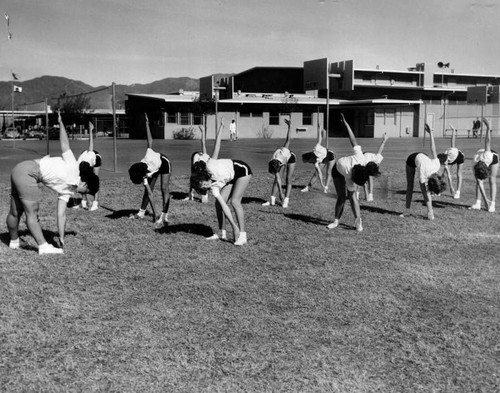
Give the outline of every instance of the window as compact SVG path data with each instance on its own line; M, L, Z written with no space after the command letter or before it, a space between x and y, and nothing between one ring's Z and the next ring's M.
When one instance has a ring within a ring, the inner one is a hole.
M167 116L167 123L173 124L177 124L177 113L168 113Z
M249 117L251 116L251 112L250 111L246 109L242 109L240 112L240 117Z
M278 112L270 112L269 115L269 125L279 125L280 123L280 117Z
M313 124L312 113L313 112L303 112L303 116L302 123L304 125L311 125Z
M191 123L190 119L191 115L190 113L180 113L180 119L179 124L182 125L190 125Z

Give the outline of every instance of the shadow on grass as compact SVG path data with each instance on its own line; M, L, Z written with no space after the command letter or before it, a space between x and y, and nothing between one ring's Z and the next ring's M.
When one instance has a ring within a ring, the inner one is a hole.
M209 237L214 233L211 227L203 224L193 223L182 223L184 224L169 225L160 229L156 230L156 232L164 234L177 233L181 232L184 233L188 233L204 237Z
M373 206L365 205L360 205L360 210L362 210L370 212L378 213L382 214L386 214L398 216L402 213L400 212L398 212L381 208Z
M242 204L258 203L262 204L263 203L267 201L261 198L251 197L243 197L242 200Z
M284 214L284 216L290 219L300 221L307 223L310 223L320 225L328 225L330 222L314 217L302 215L303 214Z
M443 208L447 207L460 208L458 209L467 208L471 205L465 204L459 204L452 202L447 202L440 200L433 199L433 207Z
M138 212L138 209L134 209L114 210L106 206L102 205L101 204L101 208L111 211L111 214L105 216L106 218L115 219L119 219L124 217L128 217Z
M177 200L182 200L189 196L187 192L183 192L175 191L174 192L170 192L170 195L172 199Z

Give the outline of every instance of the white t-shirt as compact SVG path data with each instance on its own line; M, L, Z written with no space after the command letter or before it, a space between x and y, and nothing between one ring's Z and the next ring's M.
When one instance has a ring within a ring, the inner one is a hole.
M291 156L291 152L288 148L284 147L281 148L276 150L274 154L273 155L272 159L276 159L276 160L280 161L281 164L286 165Z
M85 150L85 151L81 153L77 161L79 165L81 162L85 162L89 163L90 166L93 167L96 165L96 155L94 151Z
M326 147L325 147L320 144L316 144L314 148L313 149L313 153L316 157L317 158L316 162L321 162L325 159L327 155L327 151Z
M429 177L434 174L438 172L441 166L440 162L438 158L432 159L425 154L419 153L415 158L415 163L417 172L419 176L420 183L427 183Z
M146 164L149 174L148 172L148 177L157 172L160 168L162 163L161 158L161 154L152 150L151 148L147 148L146 154L142 160L141 161L141 162Z
M368 152L364 152L366 153L363 153L364 159L364 164L362 165L365 165L370 162L373 162L377 164L378 166L381 163L384 157L380 154L376 153L378 154Z
M211 191L215 198L220 194L220 190L231 181L233 180L235 175L233 161L230 159L209 159L207 163L207 168L211 175L211 179L213 182L211 186Z
M454 147L451 147L446 150L445 151L444 153L447 157L445 164L448 164L454 162L457 158L459 154L459 152L458 148Z
M235 133L236 131L236 123L232 123L234 122L230 123L229 129L231 133Z
M475 163L481 161L485 163L488 167L492 163L494 154L491 150L489 151L484 150L486 149L479 149L474 157L474 161Z
M355 185L351 178L352 168L356 165L364 165L365 161L365 157L362 151L361 146L357 145L353 147L353 155L348 156L339 158L336 163L336 167L339 173L344 176L346 183L347 189L350 191L355 191Z
M42 183L59 194L58 199L68 202L70 197L73 195L80 182L79 170L79 166L72 151L68 150L61 155L61 157L54 157L46 156L40 159L40 172L42 180Z

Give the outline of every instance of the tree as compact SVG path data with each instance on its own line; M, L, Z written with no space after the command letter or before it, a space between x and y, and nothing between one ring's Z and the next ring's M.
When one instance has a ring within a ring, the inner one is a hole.
M59 96L55 105L54 104L54 109L69 114L80 114L84 113L91 108L90 101L90 97L85 95L81 94L74 96L67 96L65 92Z

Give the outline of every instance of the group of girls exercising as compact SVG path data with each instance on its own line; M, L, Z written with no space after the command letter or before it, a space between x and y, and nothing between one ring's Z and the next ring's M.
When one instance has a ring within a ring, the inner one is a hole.
M21 246L18 231L21 215L26 212L27 226L37 243L39 254L63 254L67 202L76 192L82 195L81 206L92 211L98 209L99 173L101 158L93 146L93 127L90 123L89 148L83 152L77 161L72 153L65 128L59 112L58 117L62 157L47 156L37 160L25 161L14 167L11 176L11 198L10 209L6 221L10 236L9 248L17 249ZM200 126L202 150L192 154L191 161L190 189L186 200L193 200L195 192L201 195L201 202L207 202L209 190L214 197L218 229L208 240L228 240L226 221L233 227L234 245L241 246L247 243L247 237L242 199L252 177L252 171L248 164L239 160L219 158L224 118L216 133L213 151L210 156L206 150L206 135L204 127ZM377 153L363 152L345 118L341 114L341 122L347 131L353 154L338 158L322 144L325 131L318 129L318 139L313 151L302 155L302 162L314 164L315 170L309 182L302 192L310 191L316 178L326 194L332 180L337 196L334 213L334 221L326 227L330 229L338 227L347 200L349 200L355 220L356 231L363 231L359 201L359 190L364 188L366 201L373 202L373 178L379 176L383 149L388 138L385 133ZM455 133L453 133L451 147L441 154L437 155L433 132L426 123L425 130L430 136L431 157L421 152L412 153L406 160L407 189L406 194L406 209L401 216L409 216L413 193L415 173L417 175L430 220L434 219L432 204L432 194L439 195L447 188L443 177L446 173L453 198L460 199L464 154L455 147ZM153 150L153 141L146 113L145 120L147 148L144 157L128 169L131 182L144 185L144 192L139 211L129 218L140 219L145 217L148 203L151 207L155 229L160 229L168 224L168 213L170 202L169 186L172 167L167 156ZM479 210L483 200L489 212L495 212L496 183L499 161L497 152L491 150L491 130L487 120L483 119L486 129L485 148L478 151L474 157L474 173L476 181L476 202L468 209ZM279 202L283 208L288 208L290 201L292 178L297 160L296 156L290 149L290 120L286 120L287 129L285 143L275 151L268 165L269 171L274 177L270 198L262 206L273 206ZM56 248L45 240L38 219L40 194L37 183L42 183L58 193L57 222L59 237ZM162 213L157 215L153 198L153 189L159 177L161 185L162 203ZM457 166L457 184L455 189L452 183L450 167ZM489 200L483 184L488 179L490 187ZM326 166L326 179L322 173ZM439 174L442 164L445 170ZM281 176L285 176L285 188Z

